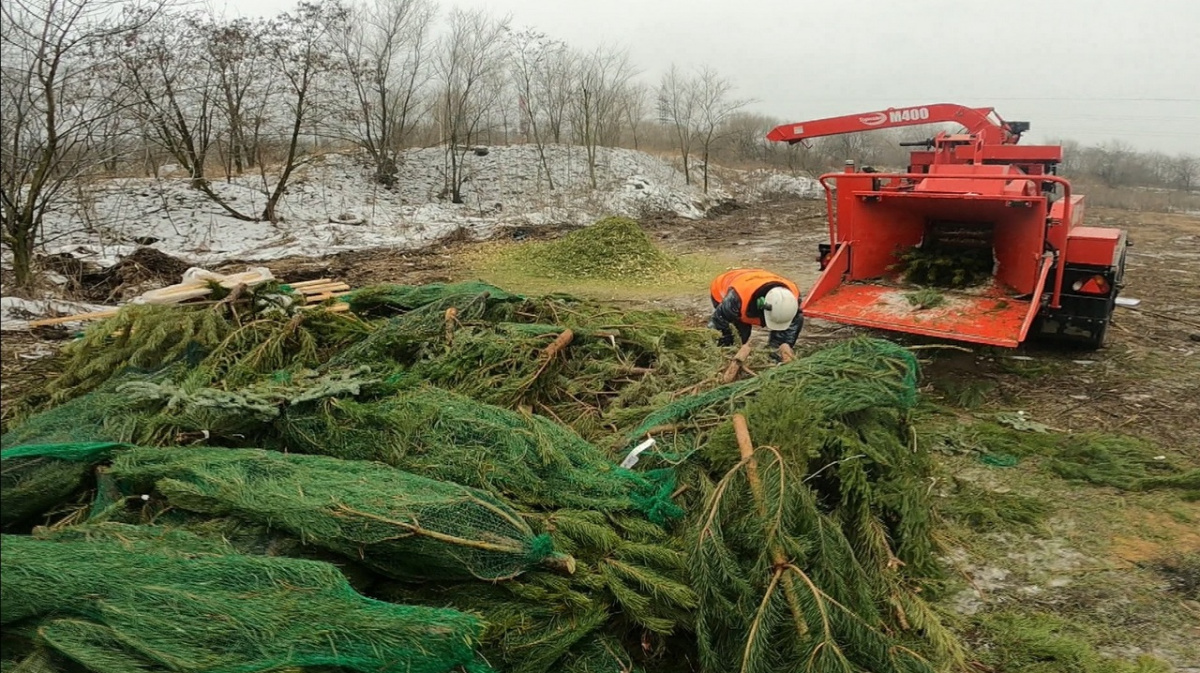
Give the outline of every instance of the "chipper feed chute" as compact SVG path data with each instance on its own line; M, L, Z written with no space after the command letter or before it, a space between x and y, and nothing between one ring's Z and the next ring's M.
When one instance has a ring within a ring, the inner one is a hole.
M1034 194L1031 180L1006 180L1004 167L978 167L974 170L1002 179L979 179L974 192L946 192L959 178L926 178L911 190L891 190L888 186L902 183L903 178L877 174L838 174L837 217L833 227L838 245L832 250L822 274L803 302L804 315L835 322L998 346L1016 346L1026 338L1038 314L1039 304L1033 298L1042 296L1054 259L1044 251L1046 198ZM928 276L938 275L953 287L923 287L911 279L915 264L925 263ZM938 256L934 262L907 257L914 250L935 251ZM975 282L967 275L974 270Z
M990 287L984 293L973 293L946 291L941 294L942 303L926 307L912 303L919 300L914 291L879 283L837 284L837 280L848 270L849 246L844 246L832 259L821 280L833 277L833 288L821 293L824 283L819 282L803 303L804 316L839 323L991 345L1014 347L1025 339L1037 315L1038 307L1031 300L1015 298L996 287ZM1043 284L1051 263L1047 258L1039 275Z

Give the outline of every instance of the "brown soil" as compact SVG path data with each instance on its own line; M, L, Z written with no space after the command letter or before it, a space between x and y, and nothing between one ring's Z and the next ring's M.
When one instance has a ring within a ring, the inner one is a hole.
M1110 552L1113 557L1130 563L1145 563L1159 560L1172 554L1200 554L1200 530L1196 530L1195 523L1183 523L1166 514L1138 509L1127 512L1125 516L1132 530L1142 531L1137 536L1116 536L1112 539ZM1200 520L1200 506L1190 507L1195 516L1193 520Z

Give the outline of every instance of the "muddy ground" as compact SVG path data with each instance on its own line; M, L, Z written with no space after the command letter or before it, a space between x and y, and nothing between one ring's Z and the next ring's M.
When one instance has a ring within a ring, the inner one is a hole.
M1105 654L1127 658L1150 652L1173 664L1173 671L1200 672L1200 598L1177 589L1177 579L1162 570L1164 559L1181 554L1200 554L1200 505L1170 493L1132 493L1049 478L1024 463L1008 468L986 466L969 456L945 456L944 479L976 484L987 492L1027 494L1052 504L1046 527L1036 532L953 533L948 540L948 561L956 568L958 587L945 608L965 620L961 628L969 630L972 617L991 610L1010 609L1048 613L1089 625L1089 641ZM970 347L965 350L923 350L925 390L929 397L958 410L965 419L999 411L1024 411L1030 418L1063 432L1096 431L1139 437L1154 443L1166 461L1200 467L1200 218L1181 215L1093 209L1086 216L1088 224L1125 227L1135 245L1129 250L1124 296L1142 300L1138 308L1119 308L1104 349L1081 353L1031 344L1016 350ZM804 289L817 278L816 246L827 239L823 202L788 200L735 209L699 222L667 217L645 223L652 235L671 251L706 254L729 266L762 266L790 276ZM451 240L422 252L366 251L321 259L291 259L269 264L276 276L292 282L326 276L341 279L355 287L382 282L416 283L476 278L467 261L478 242ZM4 405L45 376L39 355L55 347L61 331L32 334L5 333L3 341ZM678 311L701 323L710 311L706 286L688 292L637 299L654 306ZM812 347L859 331L810 319L798 348ZM514 231L508 237L520 240L563 233ZM240 270L246 264L233 261L224 268Z

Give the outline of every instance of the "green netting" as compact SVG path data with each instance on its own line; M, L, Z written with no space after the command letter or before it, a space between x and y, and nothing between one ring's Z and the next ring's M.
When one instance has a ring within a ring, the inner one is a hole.
M377 460L420 475L484 489L529 507L593 507L609 510L638 510L660 523L682 513L672 504L673 474L668 471L646 473L620 469L604 453L567 428L543 417L483 404L467 397L429 386L383 385L366 367L347 371L299 372L282 381L270 380L233 391L175 383L163 375L118 378L93 392L32 417L4 436L5 443L101 440L158 445L199 440L215 443L245 444L354 460Z
M916 404L919 367L916 358L911 352L889 341L863 337L842 342L768 371L757 377L719 387L669 403L649 414L626 438L626 443L632 443L652 429L683 421L698 413L751 394L768 385L793 386L805 405L832 414L843 414L876 407L911 408Z
M354 313L365 315L385 314L405 312L449 299L457 301L465 297L474 298L486 293L490 299L498 302L520 300L522 297L508 293L498 287L479 281L456 283L433 283L422 285L379 285L361 289L351 293L344 298Z
M163 381L186 370L182 366L152 371L128 369L113 376L90 392L31 416L16 424L0 438L0 446L5 450L19 446L53 445L122 442L134 440L138 427L143 424L145 408L121 390L128 383Z
M600 451L564 426L557 425L545 417L509 411L436 388L424 387L366 402L350 399L332 399L322 404L291 408L277 425L280 448L360 460L378 460L414 473L486 490L528 506L543 508L584 507L610 511L638 509L659 522L681 514L669 499L674 483L670 472L640 473L619 468Z
M896 345L876 340L857 340L826 349L747 382L726 399L738 396L736 410L744 415L754 447L754 465L743 458L731 422L721 422L685 468L697 493L688 530L695 587L702 594L696 626L701 659L707 670L741 670L752 673L786 670L796 661L806 661L811 672L931 671L962 658L958 643L913 589L913 579L938 575L927 486L931 462L914 444L907 413L915 398L916 358Z
M116 450L130 445L116 442L78 442L80 443L41 444L14 446L0 451L0 459L5 461L20 458L42 458L94 464L103 461L112 455Z
M378 463L248 449L196 448L137 448L119 454L108 472L124 494L158 491L172 506L192 512L234 517L284 531L306 542L358 560L386 576L404 579L434 578L508 580L536 566L571 568L574 560L555 552L548 536L537 536L517 512L489 494L452 483L431 480Z
M334 667L341 670L408 673L447 673L463 669L476 673L490 670L477 659L473 649L482 626L476 618L452 610L393 605L356 594L332 565L307 561L237 555L223 545L178 531L110 524L80 527L36 537L4 535L0 553L0 619L7 638L19 638L94 672L165 670L184 672L245 673L297 667Z
M0 525L6 530L15 525L24 524L67 503L89 480L94 465L108 458L122 444L110 443L76 443L15 446L0 451Z
M506 673L592 673L597 658L583 656L592 650L589 644L601 638L612 647L606 663L631 659L621 638L631 638L643 644L688 631L698 598L689 585L686 558L666 531L633 516L611 516L591 511L561 510L540 521L554 538L556 546L578 559L577 573L569 577L542 572L531 573L517 581L492 585L421 585L387 583L377 589L381 597L398 602L439 606L446 605L481 615L487 624L480 647L487 660ZM659 661L649 670L674 671L667 662Z

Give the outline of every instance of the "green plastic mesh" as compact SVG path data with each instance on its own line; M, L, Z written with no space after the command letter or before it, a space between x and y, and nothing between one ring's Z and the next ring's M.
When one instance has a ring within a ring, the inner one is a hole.
M379 463L249 449L195 448L138 448L118 454L109 473L124 494L158 491L174 508L217 516L230 516L290 533L304 542L359 560L380 574L400 579L510 579L536 566L570 568L574 561L555 552L549 537L535 535L526 521L506 504L483 491L413 475Z
M39 444L16 446L4 449L0 454L0 458L4 461L21 458L42 458L93 464L100 462L111 456L116 450L129 445L116 442L82 442L78 443L48 444Z
M291 407L277 425L280 448L353 460L378 460L413 473L489 491L526 506L542 508L579 507L611 511L638 510L659 523L682 514L669 498L675 482L670 471L647 473L621 469L602 452L567 428L538 415L523 414L484 404L438 388L424 387L365 402L352 399L331 399L322 404Z
M131 441L143 416L143 409L122 392L122 387L129 383L165 380L184 370L179 368L154 372L128 370L113 377L90 392L31 416L16 424L0 438L0 447L6 450L12 446L80 444Z
M362 315L382 315L406 312L428 305L442 302L446 300L459 301L463 298L473 298L485 294L493 301L519 301L523 298L481 281L470 281L458 283L433 283L422 285L379 285L361 289L351 293L344 298L354 313Z
M407 673L447 673L464 669L472 673L488 672L473 650L482 626L476 618L453 610L395 605L357 595L334 566L310 561L237 555L224 545L181 532L113 524L79 527L36 537L4 535L0 553L0 619L7 638L24 640L30 648L39 647L94 671L149 671L247 673L297 667L334 667L340 670Z
M482 404L470 398L435 387L383 384L365 367L265 381L233 391L176 383L163 375L118 378L98 390L34 416L4 436L5 441L25 444L53 441L114 441L158 446L198 440L215 443L240 444L354 460L377 460L422 476L487 490L527 507L548 508L573 507L639 511L660 523L682 514L670 499L675 477L670 471L636 472L619 468L606 454L567 427L540 416Z
M0 525L6 530L15 525L22 525L68 502L88 481L94 465L109 457L122 444L108 443L79 443L17 446L0 451Z
M627 437L627 443L635 441L653 428L684 421L699 412L753 393L768 385L793 385L806 406L815 406L825 413L842 414L875 407L913 408L917 400L918 363L914 354L891 341L863 337L842 342L762 373L757 377L719 387L666 404L648 415Z
M487 585L382 583L373 589L379 597L407 604L448 605L480 614L487 626L481 640L481 651L490 663L506 673L592 673L597 660L590 644L601 638L611 647L606 664L630 660L620 636L629 633L642 643L688 630L699 598L690 586L686 555L674 547L668 532L633 515L609 516L595 511L560 510L542 520L558 547L578 560L577 572L569 577L543 572L531 573L517 581ZM678 670L659 661L648 670L667 672ZM619 671L628 669L606 665L601 671Z

